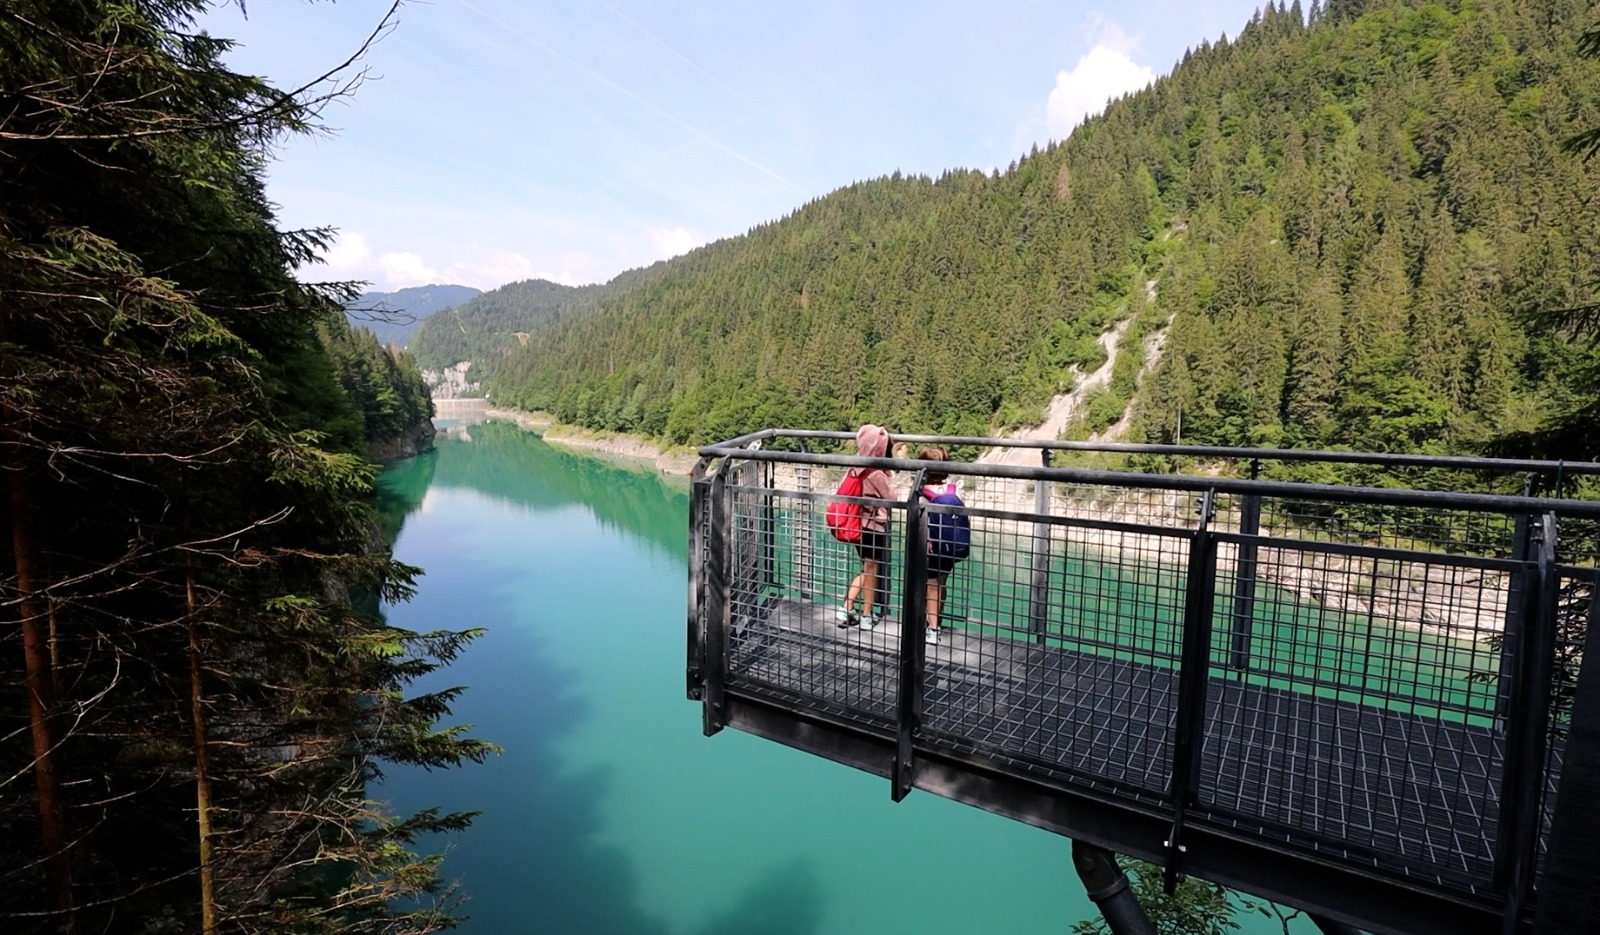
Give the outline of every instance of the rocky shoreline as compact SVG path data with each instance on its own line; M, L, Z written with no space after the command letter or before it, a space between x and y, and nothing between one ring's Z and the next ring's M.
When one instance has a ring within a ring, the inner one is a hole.
M584 449L600 456L650 467L662 474L685 477L690 474L699 456L691 449L676 449L664 448L642 437L620 433L596 432L560 423L547 413L489 408L486 414L491 418L513 421L523 428L539 433L546 442L567 447Z

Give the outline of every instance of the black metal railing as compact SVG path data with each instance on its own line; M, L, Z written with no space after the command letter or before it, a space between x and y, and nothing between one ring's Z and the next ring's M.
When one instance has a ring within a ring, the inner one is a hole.
M692 490L688 692L704 703L707 734L725 725L725 693L761 698L893 743L892 792L897 800L912 789L919 755L974 756L999 773L1130 802L1170 823L1164 842L1168 876L1184 872L1188 828L1224 829L1366 872L1504 904L1509 919L1527 916L1560 782L1567 698L1581 662L1582 624L1591 616L1600 503L1581 500L1047 467L1049 452L1066 449L1238 459L1250 464L1300 460L1527 475L1552 492L1600 465L1415 456L901 437L906 443L1041 448L1041 467L860 458L802 450L845 433L769 430L705 448ZM902 497L879 503L891 512L889 624L871 631L838 627L837 605L859 562L852 549L829 538L821 518L842 469L871 465L895 472ZM931 512L964 512L973 523L973 554L950 574L936 645L926 642L924 518ZM966 507L930 506L915 493L929 468L961 478L972 494Z

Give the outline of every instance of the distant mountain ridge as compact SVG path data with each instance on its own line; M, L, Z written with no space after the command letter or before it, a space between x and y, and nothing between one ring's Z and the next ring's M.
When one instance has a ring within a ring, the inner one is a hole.
M404 347L424 321L436 312L465 302L481 294L481 290L469 286L446 284L431 284L389 292L368 291L347 306L346 315L351 324L371 330L383 345L397 344Z
M501 360L524 343L534 331L578 317L597 308L603 301L657 274L664 264L660 263L626 272L603 284L569 286L538 278L510 283L480 294L453 308L448 314L434 316L421 323L408 347L424 370L442 370L462 361L471 361L474 381L490 375Z

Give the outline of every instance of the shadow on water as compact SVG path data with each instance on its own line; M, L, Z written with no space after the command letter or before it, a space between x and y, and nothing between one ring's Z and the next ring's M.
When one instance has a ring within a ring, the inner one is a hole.
M430 486L469 488L538 512L581 503L598 519L685 556L686 493L667 490L660 479L558 451L510 426L479 426L473 442L446 441L440 452L393 465L383 475L381 502L387 532L396 537L408 519L423 524L401 558L429 569L413 602L386 611L393 623L413 629L487 627L487 632L451 667L413 686L418 693L460 684L474 686L456 703L453 722L473 724L472 734L502 745L504 753L483 765L438 771L391 769L380 792L402 813L430 806L483 812L468 832L431 845L450 849L443 875L461 879L469 920L460 930L470 933L624 933L675 935L670 922L641 904L638 866L623 847L606 840L604 805L615 784L617 768L608 764L575 769L564 759L563 746L592 720L580 672L556 659L550 639L535 627L498 626L516 617L517 588L502 568L450 559L471 528L450 516L416 515ZM795 860L774 867L732 894L706 893L707 923L687 926L691 935L731 935L754 932L807 935L818 932L826 905L825 890L809 861ZM684 859L694 859L692 842L685 842Z
M749 935L756 932L765 935L807 935L818 931L824 916L825 890L811 862L797 859L773 868L765 873L743 892L726 911L695 931L695 935Z

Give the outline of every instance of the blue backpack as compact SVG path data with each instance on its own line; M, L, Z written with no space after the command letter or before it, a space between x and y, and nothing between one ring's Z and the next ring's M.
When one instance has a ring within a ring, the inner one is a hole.
M940 512L926 513L928 520L928 554L955 561L965 560L970 555L971 533L970 520L966 515ZM964 506L964 502L954 491L953 486L948 486L944 492L930 499L930 503L939 505Z

